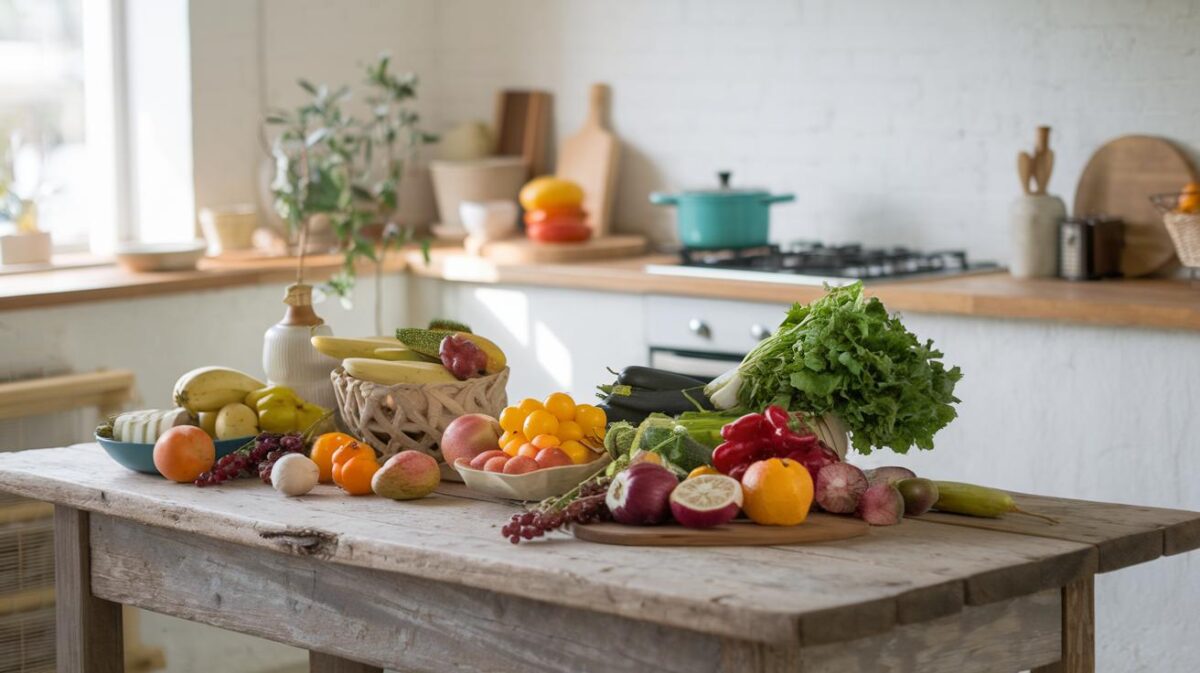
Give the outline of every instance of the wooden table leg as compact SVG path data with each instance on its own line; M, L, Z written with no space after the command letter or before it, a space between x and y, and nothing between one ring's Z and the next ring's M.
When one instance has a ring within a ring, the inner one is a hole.
M94 597L91 591L89 516L87 512L56 504L54 518L56 599L56 644L58 673L120 673L124 671L122 605Z
M311 651L309 653L310 673L382 673L383 669L349 660L332 655Z
M1095 673L1094 618L1094 577L1090 575L1063 587L1062 594L1062 661L1035 669L1030 673Z

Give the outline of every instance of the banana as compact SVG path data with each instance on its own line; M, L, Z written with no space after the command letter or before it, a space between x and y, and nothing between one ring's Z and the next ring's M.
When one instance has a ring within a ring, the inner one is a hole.
M248 393L264 387L264 383L245 373L227 367L211 366L194 369L182 375L175 384L173 397L176 404L194 413L218 411L227 404L243 401Z
M342 362L346 372L357 378L383 385L412 384L431 384L456 382L459 380L443 366L435 363L410 361L397 362L368 358L347 358Z
M366 337L362 338L352 338L328 336L313 336L311 340L313 347L319 352L327 356L338 359L353 358L372 358L394 360L418 360L423 359L420 355L408 349L395 338ZM382 348L386 353L377 353Z

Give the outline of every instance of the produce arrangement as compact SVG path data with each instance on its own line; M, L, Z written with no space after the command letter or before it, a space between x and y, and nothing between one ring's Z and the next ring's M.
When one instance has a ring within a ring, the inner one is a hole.
M584 196L583 189L575 182L551 176L534 178L522 188L519 194L519 201L525 212L524 218L527 236L532 240L543 243L577 242L587 240L593 232L586 222L586 214L582 207Z
M986 518L1023 513L1007 493L981 486L922 478L899 465L862 471L848 457L887 447L897 453L933 448L935 434L954 419L959 368L946 366L931 341L921 341L858 284L835 289L810 304L792 306L779 328L725 374L710 381L641 366L628 366L597 387L599 405L582 402L561 391L503 406L508 360L498 345L458 322L439 320L425 327L399 328L393 336L349 338L315 335L311 346L324 355L341 359L346 375L393 390L420 391L489 377L501 386L489 413L459 411L436 436L436 450L389 450L372 435L332 431L333 412L300 399L293 391L228 368L204 367L182 375L174 388L175 409L130 411L99 430L98 436L152 444L155 470L172 481L211 487L254 476L286 496L303 496L321 484L332 484L348 496L377 496L405 502L432 494L449 466L472 488L497 497L534 503L501 526L502 535L514 544L569 527L603 523L617 526L675 526L719 532L729 526L802 526L813 517L855 517L872 526L888 526L933 510ZM531 213L578 206L576 192L552 180L522 194ZM214 440L245 438L236 448L218 456Z

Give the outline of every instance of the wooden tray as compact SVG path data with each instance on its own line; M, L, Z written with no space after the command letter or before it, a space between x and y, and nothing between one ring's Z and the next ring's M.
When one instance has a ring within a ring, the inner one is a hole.
M644 237L636 235L615 235L601 237L578 243L538 243L522 237L490 242L485 244L482 249L482 256L502 264L547 263L594 260L636 256L645 251L647 242Z
M572 532L577 539L599 543L632 546L751 546L800 544L840 540L866 535L870 529L868 523L856 518L819 513L811 513L804 524L796 526L762 526L746 521L736 521L727 525L709 529L694 529L675 525L653 526L628 526L612 523L572 526Z

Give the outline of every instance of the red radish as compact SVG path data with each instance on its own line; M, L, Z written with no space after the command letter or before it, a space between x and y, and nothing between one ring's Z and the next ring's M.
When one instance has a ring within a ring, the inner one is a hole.
M815 501L821 508L830 513L847 514L855 512L864 493L869 486L867 477L860 469L848 463L836 462L821 468L815 481Z
M506 457L507 455L503 451L497 450L488 450L476 456L470 460L469 465L470 468L478 470L483 470L488 460L499 457Z
M896 486L886 483L878 483L868 488L863 494L856 514L869 524L881 526L898 524L903 517L904 509L904 500Z
M916 478L917 475L911 470L907 468L899 466L887 466L869 470L865 473L871 486L875 485L882 482L894 485L897 482L904 479Z
M643 462L632 465L614 477L608 489L605 501L617 523L629 525L650 525L660 523L670 515L669 496L678 484L678 480L669 469L651 462Z
M934 506L940 496L937 484L931 480L919 478L900 480L896 485L904 500L906 516L918 516L927 512Z
M735 480L725 475L706 474L685 480L672 491L669 499L671 512L677 522L684 526L694 528L705 528L722 525L729 522L737 515L743 501L741 485Z
M523 474L534 471L538 469L538 463L532 458L525 456L520 455L509 458L503 465L503 474Z
M483 470L489 472L503 472L505 466L510 458L506 455L491 457L484 463Z
M573 463L569 456L563 451L557 447L543 448L535 455L535 460L540 468L546 468L572 465Z

